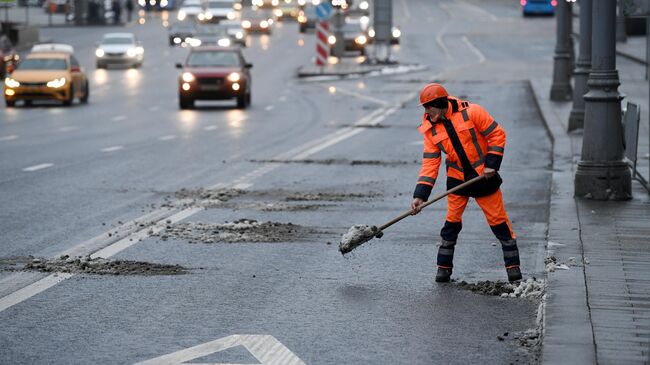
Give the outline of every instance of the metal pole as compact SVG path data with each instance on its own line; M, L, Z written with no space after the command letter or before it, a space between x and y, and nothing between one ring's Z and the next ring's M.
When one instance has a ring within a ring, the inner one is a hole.
M575 67L576 58L575 55L575 49L574 40L573 33L574 35L573 28L573 7L574 1L567 0L568 7L567 8L568 12L568 16L566 17L567 25L567 30L569 46L569 56L570 56L569 60L568 79L570 80L573 74L573 71Z
M388 63L390 60L390 43L392 28L392 0L376 0L374 4L374 17L375 39L375 44L374 48L375 54L375 61L379 63Z
M626 26L625 15L624 17L622 5L622 0L617 0L617 6L616 29L616 41L619 42L623 42L623 43L627 41Z
M609 0L594 0L593 7L592 24L597 25L593 27L592 42L592 67L588 82L589 91L585 96L585 117L581 159L578 164L574 182L575 186L575 197L598 200L631 200L631 174L628 166L623 160L623 133L621 121L621 105L622 95L618 92L619 80L616 64L616 37L615 33L616 13L616 2Z
M567 26L568 25L567 18L569 15L569 10L570 4L563 0L559 0L557 7L556 49L555 47L553 74L553 81L550 92L550 99L554 101L566 101L571 100L572 88L570 83L569 74L571 69L570 65L569 40L570 35Z
M343 31L342 29L344 24L344 16L343 12L341 8L335 8L334 21L334 35L336 39L336 43L333 46L333 55L339 58L343 57L345 53L345 41Z
M579 49L579 54L574 73L573 107L570 113L568 124L568 131L572 131L578 129L583 128L584 124L585 110L585 105L584 96L588 90L587 83L591 66L592 18L592 0L580 0L580 26Z

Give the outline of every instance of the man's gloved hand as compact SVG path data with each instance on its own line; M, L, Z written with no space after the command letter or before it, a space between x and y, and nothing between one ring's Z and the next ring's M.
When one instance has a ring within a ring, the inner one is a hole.
M418 214L421 210L421 206L423 205L425 201L423 199L419 198L414 198L411 204L412 215L414 215Z
M490 178L496 175L496 170L492 168L486 167L484 169L484 176L486 176L486 178Z

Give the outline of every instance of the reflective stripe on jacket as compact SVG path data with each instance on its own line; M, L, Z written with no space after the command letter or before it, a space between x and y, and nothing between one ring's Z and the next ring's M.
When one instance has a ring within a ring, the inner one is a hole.
M448 109L444 118L450 120L465 152L469 161L476 172L481 176L485 166L498 170L503 156L506 140L505 132L492 116L479 105L470 103L450 96ZM464 174L462 164L454 148L442 122L432 124L425 113L420 126L418 130L423 134L424 142L422 165L418 178L414 196L427 200L438 176L438 171L442 161L442 155L445 154L445 163L448 178L464 181Z

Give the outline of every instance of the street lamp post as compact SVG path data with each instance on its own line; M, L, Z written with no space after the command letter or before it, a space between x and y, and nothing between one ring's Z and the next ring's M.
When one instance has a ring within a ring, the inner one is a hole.
M594 0L593 7L592 24L598 24L592 31L592 67L588 81L589 92L585 95L585 113L582 152L574 180L576 197L599 200L626 200L631 198L631 176L628 166L623 160L623 133L621 121L621 105L622 95L618 92L619 80L616 64L616 37L615 33L616 13L616 2L609 0Z
M568 131L579 129L584 127L585 107L584 95L588 92L587 83L591 66L592 18L592 0L580 0L580 27L579 50L579 54L574 73L574 81L573 104L568 123Z
M570 37L567 18L569 15L569 10L570 4L564 0L559 0L557 7L556 49L555 47L553 74L553 81L550 92L550 98L554 101L567 101L571 99L572 90L569 76L571 68L570 65Z

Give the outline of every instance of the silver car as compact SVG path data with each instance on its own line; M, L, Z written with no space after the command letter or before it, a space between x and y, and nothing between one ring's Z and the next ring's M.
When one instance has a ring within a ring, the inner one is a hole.
M144 49L133 33L108 33L103 36L102 40L97 46L95 52L97 68L105 68L109 65L125 65L133 67L140 67L144 60Z

